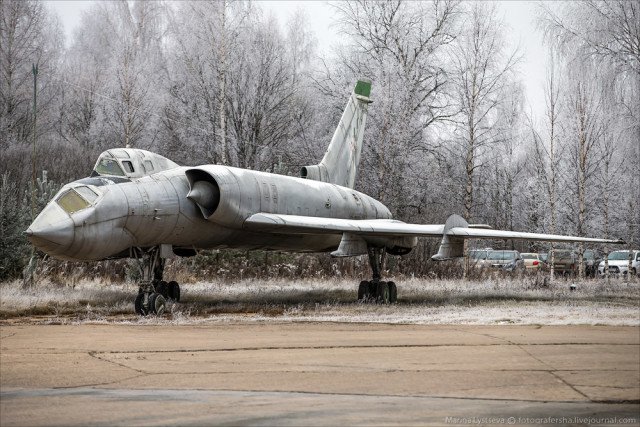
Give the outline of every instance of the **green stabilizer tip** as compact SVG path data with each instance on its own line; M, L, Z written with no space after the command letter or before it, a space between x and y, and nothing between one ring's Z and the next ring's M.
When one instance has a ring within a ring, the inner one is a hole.
M370 96L371 88L371 82L367 80L358 80L354 90L355 94L368 98Z

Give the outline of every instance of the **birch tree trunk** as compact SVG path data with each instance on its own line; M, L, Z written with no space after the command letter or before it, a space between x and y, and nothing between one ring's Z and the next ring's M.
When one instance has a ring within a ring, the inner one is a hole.
M226 63L227 59L226 50L226 7L227 9L226 0L223 0L221 4L221 11L220 15L221 23L220 29L219 56L218 78L219 82L219 115L220 121L219 134L219 138L221 149L221 163L225 165L228 164L228 146L226 136Z

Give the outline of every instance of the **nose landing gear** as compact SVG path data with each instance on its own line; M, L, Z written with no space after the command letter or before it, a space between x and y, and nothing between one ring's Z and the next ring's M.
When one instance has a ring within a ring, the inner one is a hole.
M135 258L142 259L141 271L142 279L139 284L139 290L134 302L134 306L136 314L143 316L151 314L161 315L165 312L167 300L173 300L177 302L180 300L180 287L176 281L167 282L163 280L163 274L165 261L160 255L160 251L157 246L146 251L139 249L134 250Z
M373 273L373 279L370 281L361 281L358 290L358 300L374 302L385 304L393 303L397 302L397 285L392 281L387 282L381 280L381 269L385 252L384 248L368 247L369 262Z

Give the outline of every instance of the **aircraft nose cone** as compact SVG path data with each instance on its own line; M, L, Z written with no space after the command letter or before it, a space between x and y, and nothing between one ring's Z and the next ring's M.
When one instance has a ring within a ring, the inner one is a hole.
M30 241L37 246L43 241L54 244L59 247L68 247L73 241L74 231L72 223L68 225L66 222L34 230L30 226L25 233Z
M39 249L50 254L57 254L70 246L74 240L74 224L69 216L54 209L45 208L41 215L39 215L24 233L32 244Z

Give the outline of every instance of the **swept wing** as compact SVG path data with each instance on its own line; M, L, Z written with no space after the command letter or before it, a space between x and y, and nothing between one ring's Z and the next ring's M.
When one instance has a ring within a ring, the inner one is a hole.
M357 255L363 253L366 246L359 245L358 249L353 249L354 237L363 244L368 240L383 238L429 237L443 237L438 253L432 258L439 260L459 257L463 256L463 244L465 239L507 239L561 242L576 242L620 244L625 242L619 240L509 231L491 229L483 225L470 225L462 218L456 215L450 216L445 224L411 224L396 220L384 219L368 219L364 220L315 217L264 213L259 213L251 216L243 223L246 229L263 232L298 234L343 234L342 248L333 254L337 256Z

